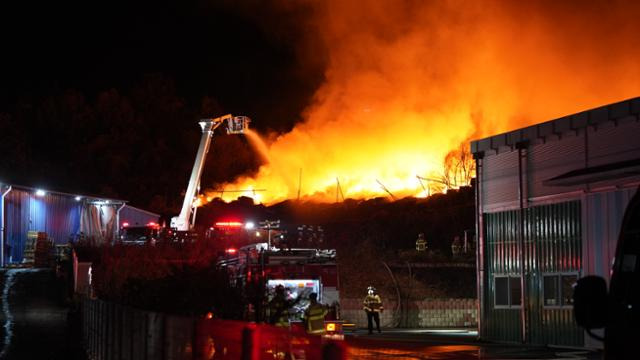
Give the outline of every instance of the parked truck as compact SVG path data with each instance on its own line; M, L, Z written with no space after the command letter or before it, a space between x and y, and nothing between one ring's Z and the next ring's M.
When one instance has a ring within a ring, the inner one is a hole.
M604 342L604 360L618 360L637 359L636 342L640 337L640 187L637 191L627 208L618 240L615 259L611 271L611 278L608 289L604 278L591 275L579 279L574 289L574 313L577 323L585 329L589 335ZM597 334L597 329L603 329L604 333Z

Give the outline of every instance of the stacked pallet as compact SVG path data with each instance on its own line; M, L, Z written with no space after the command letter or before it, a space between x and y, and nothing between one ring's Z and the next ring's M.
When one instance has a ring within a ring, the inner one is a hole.
M40 231L36 240L34 256L34 267L48 267L50 264L50 256L52 248L52 244L46 233Z
M36 243L40 232L34 231L29 231L27 234L27 238L24 246L23 255L23 264L33 264L34 262Z

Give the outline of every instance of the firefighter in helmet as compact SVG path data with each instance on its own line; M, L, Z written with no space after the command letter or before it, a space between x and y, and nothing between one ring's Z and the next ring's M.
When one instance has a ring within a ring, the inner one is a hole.
M274 298L270 301L268 305L269 313L269 323L273 325L284 327L289 327L289 309L292 305L290 301L286 299L285 289L283 285L280 284L275 287L275 294Z
M372 335L373 327L373 321L375 321L378 333L381 333L380 326L380 314L383 310L382 301L378 294L376 294L376 290L373 286L369 286L367 290L367 295L364 300L364 304L363 308L367 315L368 327L368 333Z
M328 312L327 307L317 301L317 293L311 293L309 296L309 301L310 303L304 313L305 321L305 325L306 329L309 334L322 334L325 332L324 325L324 321L325 317Z

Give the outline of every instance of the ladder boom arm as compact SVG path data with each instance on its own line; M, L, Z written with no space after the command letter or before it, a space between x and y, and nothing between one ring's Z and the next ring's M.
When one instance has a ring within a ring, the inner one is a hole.
M171 221L171 227L181 231L188 231L191 227L191 218L193 211L193 205L196 194L198 190L206 156L209 150L213 133L218 126L226 120L232 117L231 115L226 115L218 118L203 120L198 123L202 129L202 134L199 147L196 156L195 161L188 185L180 213L177 217L173 217Z

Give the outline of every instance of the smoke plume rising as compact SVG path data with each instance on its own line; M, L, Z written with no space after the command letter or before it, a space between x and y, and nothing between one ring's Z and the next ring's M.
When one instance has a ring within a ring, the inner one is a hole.
M471 139L490 135L640 95L640 5L634 2L590 1L469 1L327 0L302 3L313 8L312 26L327 52L327 65L324 82L303 114L303 121L288 133L271 136L267 144L269 162L262 166L255 176L242 178L224 185L225 189L267 189L256 196L256 200L268 203L298 197L322 201L335 201L338 178L344 197L361 198L386 195L380 183L397 196L416 195L422 191L415 176L436 176L441 173L446 155ZM275 106L288 106L285 99Z

